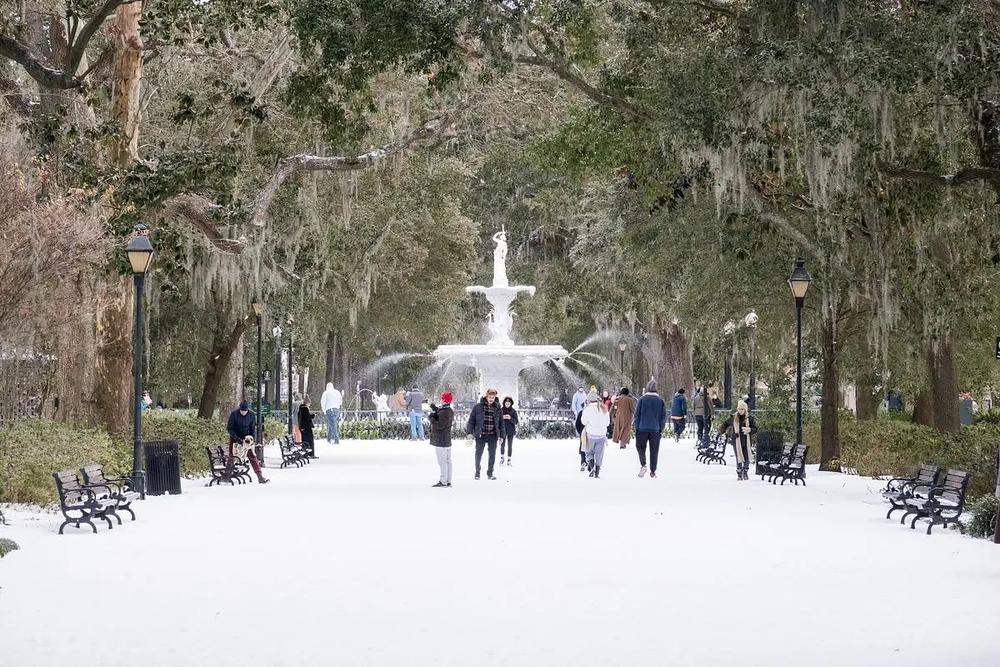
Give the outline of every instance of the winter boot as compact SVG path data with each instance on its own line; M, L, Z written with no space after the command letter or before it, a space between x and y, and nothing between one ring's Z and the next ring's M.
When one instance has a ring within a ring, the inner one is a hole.
M646 477L645 476L648 471L648 470L647 466L643 465L640 470L638 476L640 478Z
M594 472L593 477L595 478L599 478L600 468L600 466L596 466Z
M655 479L657 477L656 472L652 471L650 471L649 476L651 479Z
M480 472L477 471L475 474L475 480L479 480L480 478Z

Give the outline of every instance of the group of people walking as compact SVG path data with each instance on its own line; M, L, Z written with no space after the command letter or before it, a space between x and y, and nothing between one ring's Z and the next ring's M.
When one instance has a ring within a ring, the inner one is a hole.
M519 419L512 397L505 397L502 402L498 402L498 392L491 388L473 408L465 427L465 432L475 438L475 479L480 480L483 454L487 454L486 479L496 480L495 471L498 443L500 451L500 465L512 466L513 444ZM431 444L435 449L441 477L434 487L452 487L452 463L451 459L452 431L454 422L453 395L449 390L441 394L442 406L430 403Z

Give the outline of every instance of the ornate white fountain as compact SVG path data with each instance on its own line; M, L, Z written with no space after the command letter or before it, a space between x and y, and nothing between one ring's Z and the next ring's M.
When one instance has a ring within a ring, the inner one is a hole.
M433 353L435 358L478 369L480 378L480 395L484 394L487 388L495 388L501 397L510 396L518 403L518 377L521 371L527 368L543 364L550 360L561 362L569 353L560 345L517 345L510 336L513 323L511 306L520 293L535 294L535 286L510 285L506 273L507 244L505 230L495 234L493 282L491 286L468 286L465 291L470 294L483 294L492 306L489 327L491 338L486 344L440 345Z

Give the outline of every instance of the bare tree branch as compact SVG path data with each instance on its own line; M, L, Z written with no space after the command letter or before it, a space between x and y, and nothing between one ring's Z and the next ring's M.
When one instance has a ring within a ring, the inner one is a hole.
M880 173L888 178L908 180L942 186L957 187L971 182L982 181L1000 185L1000 169L981 167L966 167L953 174L942 175L929 172L898 167L881 162L876 165Z
M30 77L44 87L58 89L69 89L79 87L82 81L66 76L64 71L52 67L46 64L25 45L14 38L6 35L0 35L0 56L6 57L22 66Z
M292 175L305 171L355 171L369 168L391 156L400 153L415 144L435 137L451 125L456 109L437 116L409 133L394 141L356 156L338 156L324 157L306 154L295 155L279 160L269 180L258 195L251 220L253 225L259 227L264 226L272 202L283 183Z
M90 41L106 20L121 5L140 0L105 0L75 38L70 42L67 57L66 69L64 75L76 78L77 71Z
M246 246L246 242L241 239L230 239L223 236L219 229L220 225L218 219L212 213L221 207L201 195L189 194L182 194L171 197L164 201L157 213L156 218L185 222L203 234L210 244L217 249L228 254L236 254L242 251Z

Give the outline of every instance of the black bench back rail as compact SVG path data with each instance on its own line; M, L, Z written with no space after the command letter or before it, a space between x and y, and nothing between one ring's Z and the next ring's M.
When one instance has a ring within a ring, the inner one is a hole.
M785 438L783 431L759 431L756 437L755 456L755 474L760 475L766 472L765 464L774 463L779 461L781 456L784 452Z
M281 454L282 460L279 468L285 468L290 466L301 467L312 462L307 453L303 448L295 448L293 437L289 435L285 435L276 439Z
M65 520L59 527L59 534L63 534L64 528L68 525L74 525L79 528L81 524L88 524L96 534L97 529L92 519L99 518L107 522L109 529L114 527L108 514L112 514L117 501L110 499L99 499L96 492L89 487L81 483L78 473L72 470L66 470L53 474L60 504L60 508Z
M697 445L697 451L696 460L706 464L717 462L726 465L725 454L728 440L728 436L723 433L717 433L710 438Z
M900 522L905 523L906 519L912 514L911 529L915 528L916 522L921 519L927 519L929 523L926 533L931 534L934 525L946 526L950 524L955 524L964 535L965 529L959 519L964 509L964 505L971 478L968 472L957 470L948 470L940 479L938 483L931 487L925 498L917 496L905 499L906 512Z
M792 443L786 443L783 447L779 456L773 461L758 462L757 469L755 473L760 475L762 480L766 477L773 476L775 471L788 465L791 461L793 452L795 445Z
M888 520L893 512L899 510L906 510L905 500L915 497L926 498L933 486L938 483L942 472L939 466L927 464L922 464L915 476L906 478L895 478L888 480L886 487L882 492L883 497L888 500L891 506L886 515Z
M805 487L805 463L808 452L808 446L801 444L787 445L783 451L782 456L777 464L764 464L764 476L768 476L771 484L776 484L780 477L782 486L787 480L792 480L797 487L800 480ZM787 455L784 450L788 448Z
M118 515L118 511L124 511L129 513L134 522L136 518L131 506L132 502L140 499L141 494L132 490L132 480L124 477L106 477L102 465L95 463L85 465L81 470L85 483L94 491L98 499L112 499L116 502L113 513L120 526L122 521Z

